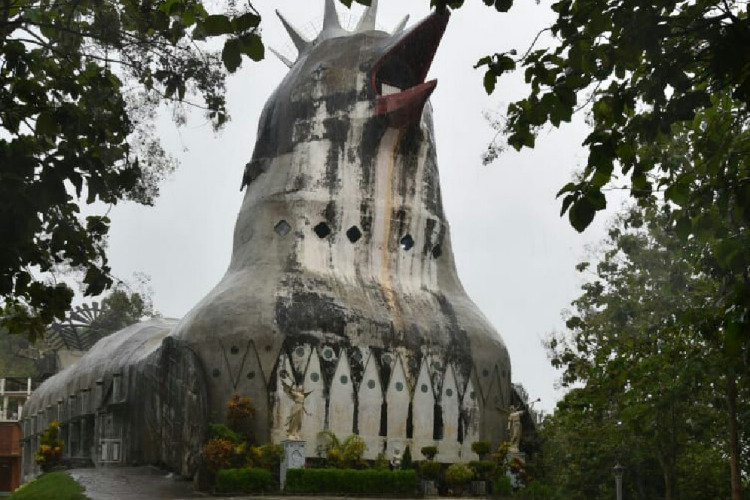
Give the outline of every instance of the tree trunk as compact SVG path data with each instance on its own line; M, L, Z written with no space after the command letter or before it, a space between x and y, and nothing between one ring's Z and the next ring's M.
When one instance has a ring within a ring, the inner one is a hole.
M730 462L731 500L742 500L742 489L740 473L740 452L738 432L737 413L737 392L736 379L735 374L731 373L727 375L727 400L729 424L729 448Z
M664 470L665 493L664 500L673 500L674 495L673 486L674 480L674 476L671 471Z

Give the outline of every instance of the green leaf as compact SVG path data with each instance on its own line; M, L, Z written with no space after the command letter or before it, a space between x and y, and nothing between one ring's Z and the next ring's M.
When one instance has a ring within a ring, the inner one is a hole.
M563 194L574 191L577 189L578 185L572 182L567 184L561 189L560 189L556 195L556 198L560 197Z
M476 69L482 66L491 64L492 60L492 56L486 56L482 58L474 65L475 70Z
M265 54L265 49L260 37L257 34L254 33L240 37L242 53L247 54L253 61L259 61L263 59Z
M229 18L225 15L210 15L203 21L202 28L206 35L211 36L217 36L232 33L232 24Z
M230 39L225 42L222 54L222 60L225 66L230 73L234 73L241 65L241 59L242 49L240 41L237 39Z
M233 25L236 32L243 32L253 28L257 28L260 24L261 18L253 13L247 13L233 20Z
M500 12L506 12L511 8L513 4L513 0L496 0L494 6L495 4L495 9Z
M52 137L56 135L58 131L58 124L52 112L48 111L43 111L37 118L35 129L37 135Z
M690 193L690 187L685 183L677 182L667 187L664 193L665 198L671 201L681 207L685 207L689 201Z
M487 94L490 95L494 92L497 80L497 76L490 70L485 72L484 79L484 87Z
M595 208L587 196L574 202L569 211L569 221L576 231L583 232L590 224L593 220L596 212Z
M579 197L575 195L567 195L563 200L563 202L561 208L560 215L561 217L566 213L570 206L570 205Z

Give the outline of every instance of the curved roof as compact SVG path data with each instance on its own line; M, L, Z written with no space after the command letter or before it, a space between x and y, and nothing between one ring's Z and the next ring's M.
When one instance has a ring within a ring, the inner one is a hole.
M35 412L81 389L92 388L97 380L109 374L120 372L144 359L158 349L165 337L172 331L178 320L173 319L156 318L132 325L101 339L74 365L49 378L34 392L24 408L25 415Z

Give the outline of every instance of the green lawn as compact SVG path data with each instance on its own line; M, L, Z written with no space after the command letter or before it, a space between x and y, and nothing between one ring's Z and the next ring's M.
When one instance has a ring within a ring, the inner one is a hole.
M65 472L54 472L45 474L13 493L7 500L87 500L87 496L83 495L84 488L76 482Z

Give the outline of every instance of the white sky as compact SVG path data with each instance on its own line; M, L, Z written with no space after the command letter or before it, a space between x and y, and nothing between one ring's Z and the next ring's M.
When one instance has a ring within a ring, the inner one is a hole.
M518 48L522 54L539 29L552 21L549 0L540 3L521 1L507 14L500 14L476 1L454 13L428 78L440 81L432 97L443 198L459 274L468 293L504 338L511 354L513 382L524 384L531 398L542 398L538 407L550 412L563 393L554 387L558 376L549 363L541 341L553 330L562 330L561 312L577 294L582 279L573 266L586 257L586 245L601 240L607 216L600 216L584 235L577 234L560 214L555 194L586 161L580 145L585 132L583 117L559 131L542 131L534 151L507 152L491 166L482 166L481 156L493 133L482 112L499 109L524 92L520 75L501 79L493 97L487 97L482 86L483 72L472 67L482 55ZM266 100L288 69L269 52L261 63L243 62L243 68L228 81L228 102L233 121L217 136L198 114L180 130L165 118L159 127L166 148L182 161L179 170L164 184L154 209L125 203L113 208L109 255L114 274L127 280L135 271L151 275L155 308L167 317L181 317L219 281L229 263L233 227L244 193L239 191L244 165L251 157L259 115ZM263 42L291 56L295 52L273 11L276 7L295 25L313 36L322 19L323 0L255 0L254 4L263 17ZM391 30L406 13L411 15L409 27L429 13L429 0L381 0L378 27ZM339 4L343 24L351 14Z

